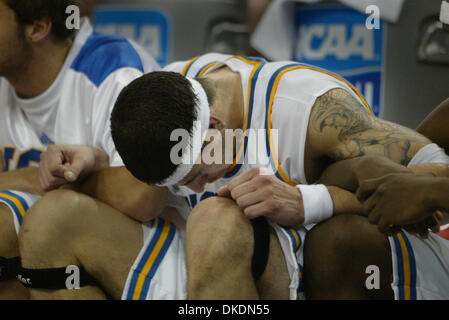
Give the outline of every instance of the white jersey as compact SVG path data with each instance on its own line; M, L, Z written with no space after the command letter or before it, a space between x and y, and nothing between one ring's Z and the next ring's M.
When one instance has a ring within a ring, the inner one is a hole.
M82 26L78 31L68 55L55 81L43 94L31 99L21 99L6 78L0 78L0 149L3 153L6 171L39 165L40 155L51 144L80 144L95 147L105 151L109 155L111 166L122 166L122 160L115 149L110 130L110 115L116 99L123 88L132 81L145 73L160 69L154 59L140 48L122 37L94 33L88 19L83 19ZM0 190L0 203L6 204L13 213L17 233L27 210L40 198L23 192Z
M248 132L246 140L241 142L241 149L234 164L223 178L205 186L205 191L200 194L195 193L186 187L170 187L171 193L184 196L191 210L199 202L211 196L216 196L219 188L225 185L233 178L254 167L270 167L278 178L292 185L307 184L304 168L304 156L308 124L311 110L317 98L329 91L337 88L344 89L369 110L369 107L357 90L343 79L326 71L314 67L292 62L282 62L268 63L262 59L216 54L207 54L185 62L178 62L168 66L163 70L178 72L190 78L200 77L224 65L241 75L245 109L244 131Z
M291 185L307 184L304 167L304 157L309 116L316 99L330 90L340 88L348 92L369 110L369 107L357 90L341 78L326 71L309 66L290 62L267 63L262 60L228 56L214 62L216 55L206 55L188 62L178 63L167 68L191 77L200 76L215 69L224 63L232 70L240 73L244 90L245 114L245 123L244 128L248 133L247 138L241 143L242 147L233 166L225 176L214 183L206 185L204 192L198 194L185 187L171 187L169 191L182 197L169 196L169 204L178 208L186 218L198 202L212 196L216 196L219 188L227 184L234 177L254 167L269 167L277 178ZM389 238L392 260L393 280L391 284L396 299L449 299L449 242L432 233L427 240L420 239L404 231ZM303 245L309 226L296 229L284 228L270 222L277 235L283 251L291 281L289 286L291 299L303 297L302 285ZM421 162L438 162L447 163L447 158L431 145L424 148L415 158ZM262 132L257 132L248 132L251 128Z
M110 132L109 118L116 99L123 88L133 80L148 72L160 69L154 59L140 48L123 37L94 33L88 19L83 19L82 27L78 32L64 64L53 84L40 96L30 99L21 99L6 78L0 78L0 149L4 154L6 170L13 170L39 164L41 152L51 144L81 144L96 147L108 153L113 166L121 166L122 162L114 146Z
M219 188L229 183L231 179L255 167L270 168L277 177L290 185L307 184L304 168L304 153L310 112L317 98L329 91L337 88L344 89L369 110L369 107L357 90L343 79L324 70L292 62L282 62L268 63L262 59L225 55L207 54L185 62L178 62L168 66L163 70L178 72L190 78L200 77L224 65L241 75L245 109L244 130L247 134L243 141L239 141L240 149L233 165L224 177L205 186L204 192L196 193L186 187L171 187L167 205L176 207L186 219L193 208L202 200L217 195ZM291 281L290 286L290 299L303 298L301 283L303 262L302 251L307 228L303 227L297 229L281 227L274 223L270 222L278 237L284 254Z

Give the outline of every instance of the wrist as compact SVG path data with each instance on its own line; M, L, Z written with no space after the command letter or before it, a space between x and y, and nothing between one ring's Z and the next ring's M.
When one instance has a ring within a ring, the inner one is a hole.
M331 196L326 186L324 185L298 185L297 187L301 194L302 198L302 202L304 209L304 225L315 224L323 221L328 219L333 216L333 201Z
M94 171L101 171L109 167L109 157L107 153L99 149L94 149L94 156L95 162Z

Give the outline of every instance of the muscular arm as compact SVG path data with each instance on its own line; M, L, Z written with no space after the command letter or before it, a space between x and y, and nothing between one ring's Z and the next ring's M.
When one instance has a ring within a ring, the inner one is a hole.
M42 186L47 192L61 186L79 191L99 200L113 207L119 211L138 221L146 222L161 214L165 205L166 189L149 186L139 181L124 167L109 167L109 157L105 151L92 147L80 145L53 145L42 154L40 170Z
M422 123L418 126L417 131L427 137L438 145L446 150L446 153L449 153L449 128L448 124L449 118L449 98L443 102L430 114L424 119Z
M346 91L341 89L334 89L319 98L312 109L308 131L309 140L308 144L311 148L312 157L317 160L325 156L333 161L337 161L359 157L365 155L379 155L384 156L399 164L407 165L418 150L431 142L426 138L415 131L393 123L379 119L370 114L363 105L362 105Z
M30 168L19 169L12 171L5 171L6 167L4 161L3 153L4 152L0 151L0 190L14 190L31 193L37 195L42 195L44 192L40 185L39 176L39 169L30 167Z
M31 193L31 194L40 195L45 194L40 184L39 177L39 168L30 167L30 168L19 169L12 171L8 171L0 172L0 190L14 190Z
M329 191L334 202L334 216L345 212L356 213L360 210L360 203L353 194L357 188L355 169L361 161L357 158L367 155L385 157L400 165L407 165L419 149L430 143L428 139L409 129L393 123L379 119L370 114L351 94L341 89L334 89L318 98L312 110L309 123L307 147L313 162L330 163L339 161L327 170L332 170L332 174L322 175L319 182L332 187L328 187ZM306 173L310 182L318 178Z
M134 219L142 222L146 222L160 215L165 207L165 201L167 192L166 188L153 187L143 183L134 178L124 166L117 168L108 168L93 174L77 186L77 190L101 201L111 206Z

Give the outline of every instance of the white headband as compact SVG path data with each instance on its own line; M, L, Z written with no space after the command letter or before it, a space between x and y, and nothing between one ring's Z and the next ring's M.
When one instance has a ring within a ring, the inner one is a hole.
M193 125L192 132L186 144L182 149L182 157L180 163L170 177L157 185L162 187L166 187L174 185L178 183L188 175L192 169L201 153L201 150L206 138L210 123L210 108L205 90L198 81L188 78L186 78L190 81L194 93L197 98L196 110L197 118Z
M442 2L440 13L440 21L445 24L449 24L449 2L443 1Z

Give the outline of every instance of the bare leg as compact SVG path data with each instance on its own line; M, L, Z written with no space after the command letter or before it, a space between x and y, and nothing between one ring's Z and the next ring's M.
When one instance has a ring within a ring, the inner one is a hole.
M390 246L387 237L380 233L375 226L371 225L366 218L354 215L341 215L324 222L314 227L306 236L304 254L304 266L303 275L306 299L393 299L393 292L390 285L392 281L392 267ZM368 275L366 271L369 265L378 266L380 271L380 289L368 290L365 285Z
M251 271L251 263L254 246L253 230L250 222L242 213L239 207L232 200L216 197L202 201L192 212L187 223L186 242L188 277L188 287L189 299L257 299L261 298L274 299L288 299L288 292L289 278L282 250L273 231L270 236L270 254L267 268L256 286Z
M106 299L106 294L113 299L120 299L129 271L143 244L143 233L141 224L131 219L112 208L92 198L67 190L59 190L48 194L30 210L19 235L19 242L22 255L22 263L25 268L36 269L65 267L69 265L83 266L89 274L97 280L102 288L89 286L76 290L43 290L31 289L31 298L36 299Z
M19 255L19 249L18 240L14 226L14 222L11 210L5 204L0 204L0 233L1 237L0 244L0 256L8 259L18 257ZM29 293L27 288L23 287L19 281L15 280L0 283L0 300L29 300Z

